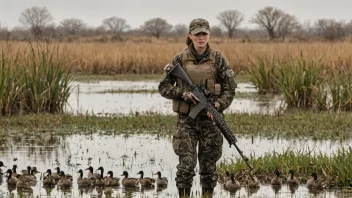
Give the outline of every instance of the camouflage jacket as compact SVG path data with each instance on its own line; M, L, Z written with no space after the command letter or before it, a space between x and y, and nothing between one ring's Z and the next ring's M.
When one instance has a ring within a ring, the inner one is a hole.
M224 110L230 106L233 100L237 86L234 73L225 57L218 52L215 58L215 62L214 66L216 72L215 77L217 81L221 86L221 93L217 101L221 104L220 112ZM179 87L175 86L176 82L176 77L167 75L168 69L170 68L168 64L164 69L164 73L160 81L158 87L159 93L164 97L168 99L179 100L183 100L182 95L187 90L183 90ZM174 57L170 63L173 66L179 63L182 67L182 59L183 53L181 52ZM197 64L201 64L210 59L209 55L202 60Z

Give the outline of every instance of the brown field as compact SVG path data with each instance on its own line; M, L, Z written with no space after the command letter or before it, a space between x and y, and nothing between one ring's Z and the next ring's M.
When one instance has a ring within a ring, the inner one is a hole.
M101 74L105 75L124 74L161 74L164 67L173 57L176 54L186 47L184 38L167 38L157 39L145 37L126 38L123 42L81 42L77 41L68 43L58 42L53 42L54 45L58 44L66 54L67 59L71 65L74 72L85 74ZM250 43L237 40L232 40L213 38L210 42L212 47L219 50L226 56L232 67L238 74L251 64L257 57L261 57L285 59L291 57L295 58L301 55L301 53L305 56L306 60L323 58L323 65L330 65L352 67L352 57L351 55L352 43L348 42L309 42L305 43L301 42L260 42ZM27 42L12 42L11 45L17 49L25 49L29 46ZM3 51L9 43L1 42L0 45Z

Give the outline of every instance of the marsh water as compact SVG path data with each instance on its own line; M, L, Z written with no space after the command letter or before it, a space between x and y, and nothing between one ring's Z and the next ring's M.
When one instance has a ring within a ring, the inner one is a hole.
M128 115L138 113L150 114L154 113L165 114L173 114L171 101L161 97L157 91L158 81L152 81L140 82L138 81L104 81L100 82L90 83L74 82L73 85L74 89L69 99L69 104L66 108L67 112L99 115L114 114ZM239 83L236 91L237 95L232 104L224 113L274 113L278 110L283 107L283 101L281 97L277 96L257 96L255 87L247 83Z
M36 185L29 190L24 191L8 188L5 181L0 186L0 197L108 197L101 189L93 188L87 188L79 189L75 178L72 188L67 189L51 188L44 188L40 179L48 168L53 170L56 166L77 178L79 169L83 170L91 166L95 169L103 165L105 174L110 170L114 171L114 176L122 178L121 173L125 170L129 172L130 177L138 177L137 173L142 169L147 177L151 177L154 172L161 171L163 177L167 177L169 181L168 187L163 189L126 189L119 187L112 189L111 197L177 197L177 190L175 184L176 167L179 158L174 154L171 144L171 136L143 133L131 135L127 134L114 134L103 131L91 133L72 131L61 135L56 132L39 133L31 135L30 131L26 131L26 135L19 131L0 138L0 160L10 169L14 163L18 165L18 170L26 169L27 165L34 166L42 173L37 174L38 181ZM75 89L70 98L70 103L67 107L67 113L84 113L104 115L111 114L132 115L136 113L152 113L171 114L171 103L155 92L157 83L153 81L147 82L106 81L94 83L81 83L75 82ZM320 152L330 154L340 148L352 146L352 141L316 141L304 139L291 139L252 137L238 137L238 146L243 149L245 154L259 156L272 151L280 152L289 148L293 150L309 150L316 153ZM322 197L340 197L340 191L329 191L311 192L303 185L293 191L284 184L280 190L276 190L267 185L261 185L259 189L253 190L248 190L243 187L235 192L228 192L219 183L215 190L215 197L307 197L311 196ZM282 99L278 97L257 97L254 88L249 84L239 84L238 95L229 109L224 113L274 113L282 107ZM238 155L235 149L228 147L228 143L224 141L222 160L234 160ZM194 197L200 197L201 188L199 182L199 174L194 179L192 191ZM88 172L84 170L84 178ZM4 173L6 168L2 167ZM134 90L134 93L127 93Z
M143 189L126 190L121 187L113 189L112 193L112 197L122 197L128 194L132 197L177 197L177 190L175 186L175 182L176 166L179 158L174 154L171 144L171 137L161 137L157 135L148 135L144 134L136 135L117 135L101 132L90 134L85 134L57 135L53 134L26 136L23 137L16 135L1 138L0 143L0 156L5 165L11 168L13 164L18 164L19 170L26 169L27 165L34 166L43 174L49 168L53 169L58 166L64 171L78 178L77 170L81 169L83 170L93 165L94 170L101 166L104 166L104 174L111 169L118 178L124 170L129 172L130 177L138 177L137 173L142 169L147 177L152 177L154 172L161 171L163 177L167 177L169 181L169 186L159 191L152 189L147 190ZM315 152L331 153L342 147L352 146L351 142L314 141L308 140L293 140L253 138L251 139L240 137L238 146L247 154L254 153L259 156L266 152L275 151L279 152L288 148L295 150L300 149L309 149ZM84 189L78 189L77 185L74 181L72 189L63 189L56 188L48 189L42 187L42 183L38 181L37 185L33 187L31 192L26 191L24 192L8 188L5 181L1 184L0 191L4 195L14 194L12 195L28 194L37 197L90 197L99 195L99 189L92 188ZM270 197L275 196L275 192L270 186L262 185L256 192L248 192L244 187L240 190L232 194L224 189L219 183L216 189L216 197L232 197L247 196L251 193L253 197L260 197L265 196ZM238 155L234 148L229 148L225 141L223 149L223 156L221 160L228 159L234 159ZM300 186L293 194L294 197L298 197L311 194L305 186ZM288 187L284 186L277 192L277 197L282 197L291 196L292 193ZM199 177L196 175L192 189L194 194L199 194L201 188L199 184ZM318 193L334 198L334 192L327 192L323 191ZM42 174L37 174L37 178L41 178ZM87 176L88 171L84 171L84 176ZM102 197L106 197L103 193Z

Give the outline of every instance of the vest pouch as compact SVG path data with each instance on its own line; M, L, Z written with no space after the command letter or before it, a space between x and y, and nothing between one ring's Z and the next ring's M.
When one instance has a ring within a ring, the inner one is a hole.
M207 79L206 83L207 81L206 85L207 83L207 88L212 94L216 93L213 91L215 91L214 88L214 81L213 80Z
M173 100L173 111L177 113L184 114L188 114L190 109L190 105L184 101L180 100Z
M221 93L221 85L219 84L214 84L214 95L219 96Z
M207 82L207 86L208 90L214 94L215 96L219 96L221 92L221 85L219 84L215 84L213 80L209 80L208 78Z

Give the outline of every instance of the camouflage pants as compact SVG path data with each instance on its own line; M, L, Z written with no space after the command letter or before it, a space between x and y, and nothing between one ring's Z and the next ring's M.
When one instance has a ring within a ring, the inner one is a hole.
M178 188L189 188L192 186L193 178L195 175L195 169L197 162L197 144L198 146L198 154L200 179L202 187L207 188L212 188L216 186L218 176L216 170L216 163L221 157L222 153L223 137L218 127L213 124L213 122L206 117L200 118L193 120L184 116L180 115L178 122L177 131L172 140L173 149L179 157L179 164L177 165L176 184Z

